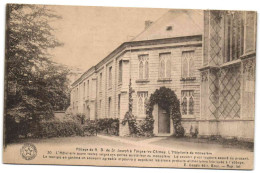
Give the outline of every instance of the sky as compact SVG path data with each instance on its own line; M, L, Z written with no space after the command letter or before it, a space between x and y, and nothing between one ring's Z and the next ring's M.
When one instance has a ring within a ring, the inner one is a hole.
M56 29L55 34L58 40L64 44L64 46L56 48L51 51L55 61L69 66L79 68L84 71L96 64L104 58L111 52L124 42L129 40L140 33L144 30L144 24L146 20L155 21L168 11L168 9L135 8L101 7L71 6L49 6L49 8L55 10L58 15L62 16L62 19L58 20L51 24Z

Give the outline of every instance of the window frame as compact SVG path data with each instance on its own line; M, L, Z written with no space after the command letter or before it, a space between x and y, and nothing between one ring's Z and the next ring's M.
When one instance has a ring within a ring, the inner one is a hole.
M102 113L102 99L100 99L99 102L99 110L101 116Z
M146 116L146 103L148 99L148 91L138 91L137 94L137 117L140 118L145 118ZM140 101L139 103L140 97L142 101L142 109L143 113L140 114L139 106L140 104L139 105Z
M161 52L163 53L159 53L159 79L171 79L172 64L171 56L172 56L171 52ZM165 55L167 56L164 56ZM168 65L170 66L167 66Z
M86 95L85 89L86 85L84 81L83 86L83 100L85 100L85 93Z
M224 40L223 51L223 63L227 63L238 59L244 54L245 40L245 21L243 12L237 11L233 11L231 12L227 12L224 16L223 22L224 28L223 36Z
M87 98L89 99L90 95L90 91L89 93L90 89L90 82L91 81L87 80Z
M138 79L141 80L148 80L149 78L149 54L140 54L142 55L138 55ZM140 71L140 66L141 62L143 64L142 66L142 70L141 70ZM142 75L140 75L141 73L139 72L143 71L142 72Z
M111 65L108 69L108 81L109 79L108 84L108 88L111 89L112 87L112 67Z
M182 90L181 93L181 113L184 117L188 116L186 117L193 117L195 114L195 99L194 95L195 91L193 90ZM185 97L187 101L186 104L186 114L183 113L183 107L184 101ZM191 111L191 103L190 101L191 97L193 102L192 106L193 110L192 108L192 114Z
M112 110L112 97L108 97L108 113L107 117L110 118L111 118L112 114L111 112Z
M257 23L257 15L255 11L247 11L246 12L245 11L243 16L244 20L244 47L243 47L244 49L243 50L244 54L251 53L251 52L255 52L256 50L256 33L257 25L256 27ZM248 16L247 18L248 14L249 13L254 13L253 26L253 41L252 39L253 44L253 48L252 49L254 50L247 50L247 41L246 41L248 36L247 36Z
M118 66L118 70L119 68L118 73L118 80L119 84L122 84L123 76L123 67L122 69L123 65L123 61L121 60L120 59Z
M120 112L121 104L120 106L121 102L121 94L118 94L118 116L120 116Z
M186 51L182 51L182 55L181 58L182 60L181 71L182 69L181 74L182 78L191 78L195 77L195 62L194 60L195 50L184 50ZM186 69L187 75L188 76L184 76L184 69ZM184 67L184 60L186 60L187 67ZM184 56L185 53L189 53L189 55L188 56ZM193 68L191 68L191 62L193 62Z
M102 93L102 88L103 82L102 84L103 80L103 75L101 71L99 74L99 80L100 78L99 85L99 92Z

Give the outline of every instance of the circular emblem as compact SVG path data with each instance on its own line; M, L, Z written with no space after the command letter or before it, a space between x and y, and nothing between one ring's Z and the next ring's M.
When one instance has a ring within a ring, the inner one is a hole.
M37 150L34 144L29 143L25 143L22 147L20 151L21 156L26 160L32 160L36 157L37 153Z

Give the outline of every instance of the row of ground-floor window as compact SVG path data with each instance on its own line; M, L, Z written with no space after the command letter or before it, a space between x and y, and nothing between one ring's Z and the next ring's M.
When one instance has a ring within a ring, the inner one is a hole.
M191 115L191 117L194 113L195 100L194 97L194 90L185 90L181 91L181 109L182 115ZM148 91L139 91L137 92L136 103L137 101L136 107L137 117L142 118L146 117L146 105L148 101L149 98ZM84 114L87 116L86 117L90 118L91 107L90 105L94 103L88 101L88 102L83 103L83 109L81 112L79 102L73 102L72 110L74 114ZM107 112L105 116L105 117L110 118L114 117L113 112L112 101L112 97L108 97L107 102ZM117 113L118 117L120 117L121 109L121 94L118 94L116 109L117 107ZM98 108L97 114L101 114L101 113L105 107L104 107L102 98L96 104L98 105L94 108ZM99 117L98 115L95 117Z

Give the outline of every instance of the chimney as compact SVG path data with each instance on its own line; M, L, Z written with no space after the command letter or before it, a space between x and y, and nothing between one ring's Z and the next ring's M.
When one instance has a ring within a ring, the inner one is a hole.
M151 20L147 20L146 22L145 20L145 28L146 30L149 26L150 28L150 26L153 22Z

